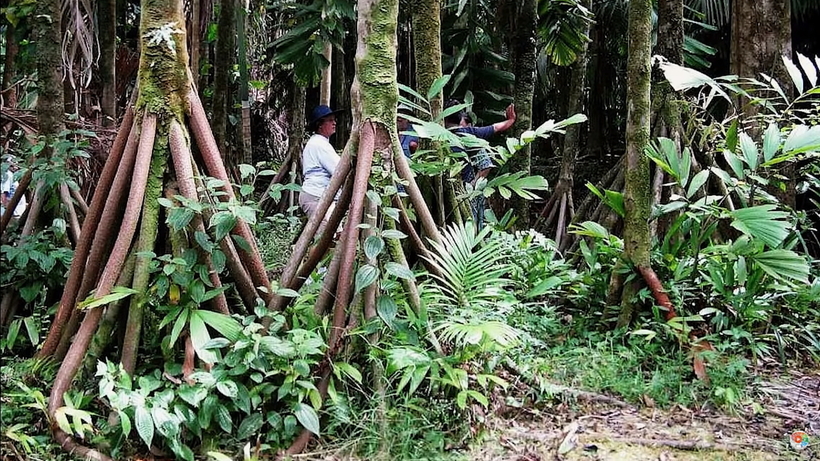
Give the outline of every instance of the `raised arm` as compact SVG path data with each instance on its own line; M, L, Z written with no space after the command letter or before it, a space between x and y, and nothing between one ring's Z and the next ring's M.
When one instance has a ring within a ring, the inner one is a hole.
M511 127L516 120L516 115L514 105L513 103L506 108L506 120L492 124L495 132L500 132L505 131Z

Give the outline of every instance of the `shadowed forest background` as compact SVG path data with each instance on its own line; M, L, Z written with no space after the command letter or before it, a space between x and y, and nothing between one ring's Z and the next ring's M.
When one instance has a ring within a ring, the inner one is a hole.
M820 3L816 0L452 0L252 0L11 0L0 9L2 192L0 283L0 455L3 459L188 460L329 459L812 459L820 453L820 83ZM331 142L342 157L316 215L308 220L298 203L310 111L321 103L339 111ZM444 128L444 117L462 111L480 127L500 122L511 103L518 115L512 128L485 141ZM480 149L494 164L488 177L464 183L460 172ZM397 130L397 105L411 107L411 133ZM419 148L407 159L399 143L407 133L418 137ZM470 205L478 200L488 203L480 224L474 221ZM326 227L319 222L335 199Z

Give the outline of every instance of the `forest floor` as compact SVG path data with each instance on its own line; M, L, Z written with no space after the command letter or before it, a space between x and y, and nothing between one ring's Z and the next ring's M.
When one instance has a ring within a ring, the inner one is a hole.
M707 404L702 408L688 408L681 406L661 410L649 398L637 407L607 396L557 386L552 400L535 408L495 403L496 412L485 415L480 436L466 448L452 450L441 454L441 460L500 461L594 460L621 461L681 461L700 460L717 461L820 460L820 370L802 370L761 378L755 385L753 403L733 414L726 414ZM330 450L299 455L293 459L330 461L355 459ZM790 445L790 436L798 430L809 434L809 446L798 451ZM428 456L419 459L436 459Z
M487 438L464 454L466 459L532 461L545 460L680 460L820 460L820 370L809 371L796 371L775 377L768 377L755 384L753 411L729 415L708 407L694 409L678 406L664 410L656 409L650 399L637 407L587 393L574 396L570 401L558 399L553 405L538 410L521 408L503 415L496 415L489 420ZM796 431L803 431L810 435L811 445L799 451L790 447L790 435Z

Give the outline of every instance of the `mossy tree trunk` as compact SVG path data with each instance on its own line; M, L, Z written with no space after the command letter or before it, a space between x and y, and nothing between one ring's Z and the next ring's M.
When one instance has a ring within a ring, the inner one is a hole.
M327 252L333 237L333 232L326 232L308 252L308 248L330 203L338 189L342 189L337 205L327 224L328 229L336 228L346 214L346 222L336 245L333 259L325 275L321 292L314 307L317 313L330 315L332 319L326 358L314 371L320 378L317 387L324 399L328 388L333 357L341 350L351 325L361 324L363 316L368 319L376 314L376 299L381 295L393 296L384 291L379 281L388 277L387 264L395 263L409 270L399 239L381 237L382 230L400 227L407 234L415 233L402 210L401 224L381 211L398 203L393 176L394 170L409 183L407 189L419 217L433 238L440 239L401 149L395 124L398 93L396 66L398 0L358 0L358 43L355 58L355 76L351 91L353 130L330 184L314 215L308 222L294 248L294 252L283 273L280 285L297 290ZM417 313L424 307L419 304L418 289L414 280L402 279L403 293ZM360 250L365 247L363 240L369 235L383 240L383 255L366 255ZM282 455L293 455L304 450L312 435L306 428ZM356 293L354 275L364 270L376 271L378 278ZM374 373L373 385L376 390L383 389L384 376ZM369 190L381 198L381 203L374 204L368 195ZM287 299L277 297L273 308L281 308ZM369 224L365 233L361 232L361 223ZM428 330L430 340L437 346L434 335Z
M419 93L425 94L435 81L442 76L441 51L441 0L414 0L411 4L411 20L413 35L414 54L416 67L415 76ZM441 175L431 178L424 178L425 199L433 207L436 221L438 225L443 226L445 222L446 208L447 184ZM443 102L440 95L436 95L429 101L431 114L433 118L439 115L443 109ZM430 149L436 146L422 144L421 149Z
M532 127L532 109L536 75L536 63L537 17L537 0L513 1L515 14L509 16L515 21L508 30L513 30L511 45L511 52L512 70L515 76L515 84L513 93L517 116L516 121L512 128L512 135L517 136ZM510 199L510 205L518 219L516 227L520 229L526 229L530 227L530 201L515 195ZM531 148L529 144L514 155L507 163L510 172L525 172L528 177L531 172Z
M624 227L624 259L641 274L657 298L666 297L665 302L658 298L658 304L668 308L670 313L674 312L651 266L650 255L651 244L649 222L651 202L649 159L643 152L649 141L650 127L650 87L651 23L652 5L651 0L631 0L628 5L629 11L627 77L627 123L626 128L625 181L624 204L625 208ZM621 313L618 320L618 327L627 325L631 319L634 312L635 303L632 294L637 292L633 286L624 289L621 301Z
M221 276L211 258L212 245L200 244L202 237L216 243L226 260L225 265L245 306L252 308L258 298L268 301L269 282L249 227L241 218L231 232L249 243L249 250L236 248L231 237L217 241L205 227L203 216L198 213L182 231L166 225L158 199L162 197L175 201L177 196L204 203L235 200L235 195L192 80L189 65L182 0L142 0L140 29L141 54L135 106L129 106L95 191L68 276L64 293L40 356L53 355L59 342L73 338L52 386L48 409L52 421L88 352L92 339L107 341L99 335L125 323L120 359L127 372L133 373L143 328L143 313L149 306L145 298L151 278L149 254L176 255L191 249L198 255L197 264L204 266L202 283L217 290L222 286ZM110 294L115 284L133 289L137 294L129 298L130 307L119 310L120 319L115 315L106 315L106 323L101 325L103 314L116 307L116 303L80 310L76 307L93 289L95 300ZM64 449L89 458L108 460L107 456L80 444L54 424L52 428L55 438ZM223 292L199 308L231 313ZM222 180L218 195L211 195L197 181L203 175ZM77 331L64 326L73 311L81 317ZM190 346L185 351L186 357L194 357ZM197 155L193 155L192 140L197 144ZM188 287L180 287L184 295Z

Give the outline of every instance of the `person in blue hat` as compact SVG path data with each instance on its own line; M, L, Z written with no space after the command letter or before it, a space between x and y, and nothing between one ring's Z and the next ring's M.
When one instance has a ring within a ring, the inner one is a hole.
M310 219L315 213L319 202L328 187L331 178L340 160L340 157L328 140L336 132L336 114L342 111L334 111L326 105L319 105L312 110L308 127L313 133L304 147L302 155L302 169L303 177L302 190L299 196L299 204ZM327 212L320 227L319 232L323 230L327 220L335 207L335 200Z

